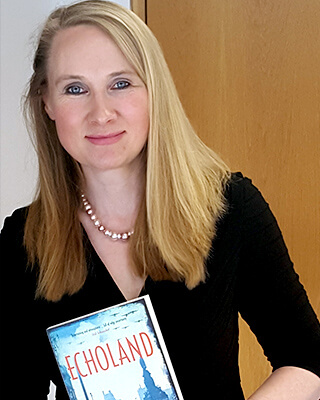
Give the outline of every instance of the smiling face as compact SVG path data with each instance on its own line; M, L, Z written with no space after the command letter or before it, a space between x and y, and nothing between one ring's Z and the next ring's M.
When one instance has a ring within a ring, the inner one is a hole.
M141 161L139 156L147 140L149 127L148 94L144 84L118 47L106 33L96 27L87 25L80 25L59 31L54 38L50 51L47 74L48 82L47 90L43 97L47 114L55 123L58 136L62 145L69 154L82 165L84 173L89 170L105 170L121 168L132 168L133 164Z

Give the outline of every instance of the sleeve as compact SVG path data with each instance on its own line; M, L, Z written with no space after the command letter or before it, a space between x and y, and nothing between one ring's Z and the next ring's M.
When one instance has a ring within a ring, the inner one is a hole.
M0 279L1 313L1 357L2 367L1 371L2 393L9 393L11 398L24 398L36 400L46 400L49 389L49 375L46 367L47 361L47 353L45 349L46 333L42 328L41 319L37 310L37 305L34 299L35 275L28 270L26 256L23 245L23 231L25 215L25 210L18 210L10 217L6 219L0 235L0 252L1 256Z
M242 179L238 185L239 195L242 205L241 211L243 244L241 249L238 290L240 313L258 339L274 370L284 366L294 366L306 369L320 376L320 326L316 315L310 304L306 293L294 269L280 230L276 221L268 205L258 190L254 187L249 179Z

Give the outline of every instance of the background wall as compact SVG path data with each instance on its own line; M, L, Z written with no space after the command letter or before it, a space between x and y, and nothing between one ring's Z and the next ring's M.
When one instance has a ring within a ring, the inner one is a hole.
M0 0L0 127L0 229L5 217L11 214L13 210L31 202L37 177L37 161L25 127L21 113L21 98L32 71L32 61L34 46L39 28L50 12L59 5L70 4L75 0ZM130 8L130 0L117 0L116 2Z

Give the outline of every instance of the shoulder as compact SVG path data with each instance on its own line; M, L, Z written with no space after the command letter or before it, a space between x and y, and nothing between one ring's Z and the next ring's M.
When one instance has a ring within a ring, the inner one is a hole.
M13 240L16 242L23 239L24 229L29 207L23 207L15 210L11 216L6 217L3 227L0 234L0 240L1 246L9 240Z
M227 209L229 213L239 212L243 218L253 218L258 215L262 212L269 210L269 206L259 189L254 185L251 179L244 177L242 173L238 172L231 174L230 178L226 186L225 192L225 196L227 205Z
M13 212L13 214L5 219L4 225L0 235L0 243L1 265L0 271L1 281L1 286L3 291L7 293L12 287L19 288L19 291L24 290L26 286L26 280L30 279L34 280L33 274L31 274L31 269L27 269L27 263L28 265L27 256L23 242L24 234L24 228L28 210L28 207L24 207Z
M218 223L218 229L217 234L222 235L225 230L232 231L237 233L242 243L244 243L250 238L261 239L263 243L265 234L269 233L278 234L279 228L275 217L267 202L258 188L253 183L251 179L244 177L240 172L230 174L230 178L226 185L225 192L226 211Z
M4 223L3 230L6 226L14 224L17 225L23 225L24 227L25 222L28 212L30 206L24 206L26 207L19 208L14 211L13 212L11 215L6 217Z
M243 176L242 172L234 172L236 173L231 173L230 178L226 184L225 195L228 201L246 201L254 195L261 195L260 191L257 188L253 183L252 180L247 177Z

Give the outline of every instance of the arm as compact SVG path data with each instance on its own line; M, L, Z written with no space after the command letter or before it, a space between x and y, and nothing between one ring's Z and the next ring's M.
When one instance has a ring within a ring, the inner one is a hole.
M308 300L306 293L295 272L278 225L267 204L257 189L246 179L240 183L242 190L241 200L242 208L242 217L241 222L243 242L240 258L239 287L239 311L257 337L267 357L275 371L271 376L250 399L255 400L280 399L289 399L319 400L318 392L314 396L313 391L319 390L320 377L320 326L316 316ZM292 392L298 397L287 395Z
M2 370L1 375L2 391L7 390L9 398L20 398L36 400L46 400L49 386L49 374L47 364L48 356L43 344L47 341L46 334L41 328L41 321L38 317L37 305L34 300L35 280L32 273L26 267L27 263L24 249L22 244L23 240L24 212L20 210L6 220L0 235L0 252L1 256L0 273L1 335L1 352Z
M282 367L274 372L254 394L248 400L288 400L286 399L295 400L320 400L320 378L316 375L306 370L294 367Z

